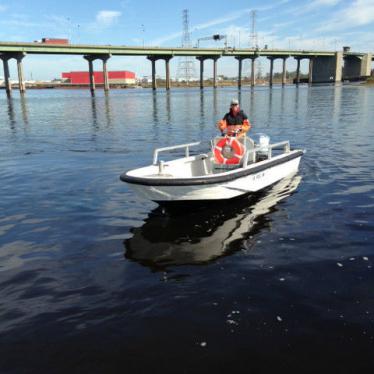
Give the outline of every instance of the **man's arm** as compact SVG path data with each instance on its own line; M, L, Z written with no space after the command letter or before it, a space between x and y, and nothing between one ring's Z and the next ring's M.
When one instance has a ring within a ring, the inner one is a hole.
M221 132L222 134L227 128L227 123L226 119L227 113L223 118L223 119L217 122L217 126L218 128Z
M242 111L243 118L243 122L241 132L239 136L239 137L243 136L250 130L251 126L250 121L249 123L248 116L243 112Z

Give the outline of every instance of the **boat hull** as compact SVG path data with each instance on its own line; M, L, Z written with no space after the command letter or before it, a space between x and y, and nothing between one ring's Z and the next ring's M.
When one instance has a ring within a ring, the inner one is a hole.
M176 184L165 185L165 183L157 183L157 181L146 183L131 182L124 177L123 180L129 183L134 190L141 196L159 203L177 201L202 201L223 200L232 199L250 193L254 193L274 184L284 178L297 172L303 151L288 157L281 158L276 162L265 161L260 165L247 172L242 170L235 178L235 173L229 173L234 177L229 180L214 182L208 179L192 183L182 181L176 185Z

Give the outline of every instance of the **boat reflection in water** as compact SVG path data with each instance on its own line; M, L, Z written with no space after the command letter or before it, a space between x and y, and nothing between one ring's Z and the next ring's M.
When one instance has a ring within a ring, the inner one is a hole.
M277 203L292 194L300 183L301 179L300 175L294 175L255 195L225 202L216 202L212 205L205 206L188 210L179 208L178 210L164 212L161 206L152 211L141 227L132 229L132 237L124 241L126 258L136 261L155 270L163 270L169 266L206 263L219 257L233 252L243 247L245 240L259 231L266 225L267 220L265 215L277 209Z

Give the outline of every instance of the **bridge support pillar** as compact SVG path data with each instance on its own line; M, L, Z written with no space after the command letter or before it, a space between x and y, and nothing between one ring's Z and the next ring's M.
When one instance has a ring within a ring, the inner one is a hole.
M282 59L283 63L282 68L282 85L283 87L286 83L286 63L287 57L283 57Z
M10 94L12 90L12 86L10 80L9 66L8 62L11 57L9 55L5 55L5 54L0 56L3 62L4 76L5 86L6 92L8 95Z
M172 57L171 55L150 55L146 57L148 58L147 59L151 61L152 65L152 89L155 90L157 89L156 70L156 61L160 59L166 60L165 61L165 74L166 72L165 86L166 90L169 90L171 86L170 81L170 67L169 62Z
M151 61L152 67L152 89L155 90L157 89L156 72L156 65L157 57L155 56L147 56L147 59Z
M100 57L101 61L102 59L103 69L104 87L104 91L106 91L106 92L110 90L109 80L108 78L107 63L108 59L112 56L110 54L105 56Z
M240 90L242 83L242 58L239 57L238 60L238 87Z
M341 52L336 52L335 57L335 75L334 73L335 82L341 82L342 78L343 68L343 53ZM370 76L370 71L369 74Z
M250 59L251 61L251 86L253 87L255 84L255 61L257 57L258 56L249 56L251 57L245 56L236 56L238 57L234 57L238 60L239 64L238 79L238 88L241 88L242 82L242 61L246 59Z
M256 57L252 57L254 58L251 58L251 86L254 87L256 82L255 75L255 63Z
M88 61L89 67L89 71L90 89L91 93L94 94L95 88L95 80L93 66L93 62L96 58L95 56L89 55L85 55L84 58L85 59Z
M108 92L110 88L109 84L107 68L107 61L111 56L111 54L93 54L91 55L87 55L83 56L88 62L89 66L89 70L90 88L91 93L94 94L96 87L95 77L94 76L93 61L97 59L102 60L103 68L103 69L104 90Z
M313 83L313 67L314 57L310 57L309 60L309 68L308 79L308 83L311 84Z
M109 91L110 87L109 84L107 68L107 60L105 59L104 61L104 58L102 62L103 64L103 69L104 85L104 91Z
M17 63L18 79L19 85L19 89L20 93L24 93L26 89L25 88L24 76L23 71L23 66L22 61L25 56L25 54L23 53L21 53L16 56Z
M156 72L156 60L154 59L151 60L152 68L152 89L155 90L157 89Z
M204 87L204 61L210 59L214 60L213 61L213 87L216 88L217 86L217 61L219 57L220 56L197 56L196 59L200 61L200 89L203 89Z
M295 83L298 85L300 82L300 66L301 58L296 58L297 63L296 76Z
M336 52L334 56L316 56L313 58L312 69L312 83L330 83L337 82L341 81L342 75L342 52Z
M361 76L366 78L370 76L371 74L371 66L373 57L372 53L367 53L369 54L365 54L362 58L361 65Z
M93 61L91 58L89 61L88 59L89 65L89 71L90 85L90 89L92 93L95 91L95 80L93 66Z
M169 62L171 58L171 56L167 56L169 57L165 57L165 67L166 79L165 84L166 90L170 90L171 85L170 78L170 69Z
M200 88L203 89L204 87L204 59L201 59L200 62Z
M370 76L371 72L371 66L372 54L368 53L361 56L353 55L345 55L344 59L343 80L357 80L364 79Z
M213 87L216 88L217 88L217 63L218 57L214 57L213 60Z
M204 62L205 58L201 56L196 57L196 59L200 61L200 89L203 89L204 87Z
M23 71L22 60L25 56L26 54L25 52L21 52L19 53L5 53L1 55L0 56L0 57L3 61L4 72L5 88L8 95L10 94L12 90L12 86L10 81L9 64L9 60L13 58L17 61L18 83L20 93L24 93L25 91L25 85Z
M237 56L235 57L238 61L238 79L237 84L238 82L238 87L240 90L242 83L242 64L243 58L241 56Z
M269 86L271 87L273 84L273 72L274 62L274 58L268 57L269 61L270 59L270 64L269 81Z

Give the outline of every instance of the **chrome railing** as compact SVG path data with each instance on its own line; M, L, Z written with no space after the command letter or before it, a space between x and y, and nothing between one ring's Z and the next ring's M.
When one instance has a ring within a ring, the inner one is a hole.
M269 144L265 146L261 146L257 143L254 148L246 151L244 156L242 166L243 164L243 169L247 167L249 162L254 163L256 162L256 155L257 153L265 155L267 155L267 159L270 159L272 156L272 150L277 149L283 149L284 154L285 153L289 153L290 151L290 145L289 141L284 141L276 143L272 144Z
M189 151L190 147L199 145L202 142L195 142L193 143L188 143L180 145L171 146L167 147L158 148L154 150L153 161L153 165L157 165L158 161L158 157L159 153L163 152L177 149L181 149L185 148L185 157L189 157Z
M281 141L283 142L273 143L275 144L270 144L267 146L268 150L268 158L270 159L272 156L272 150L275 149L282 149L283 147L283 152L285 153L289 153L290 151L290 145L289 141Z

